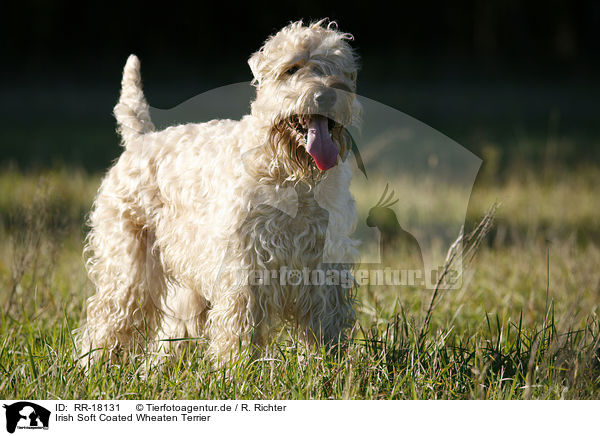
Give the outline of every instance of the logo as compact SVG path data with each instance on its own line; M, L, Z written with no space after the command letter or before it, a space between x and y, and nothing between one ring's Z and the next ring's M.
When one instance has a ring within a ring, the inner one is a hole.
M23 402L17 402L10 405L2 405L6 410L6 428L9 433L14 433L16 429L48 429L50 416L51 412L43 407L31 402L21 401Z

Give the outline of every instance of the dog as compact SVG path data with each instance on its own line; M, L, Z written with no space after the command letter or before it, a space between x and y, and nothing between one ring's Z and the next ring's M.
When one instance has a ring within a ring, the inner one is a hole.
M272 36L248 60L257 94L248 114L239 120L215 120L205 123L177 125L156 132L142 88L139 59L131 54L124 68L120 99L114 110L124 151L102 182L89 217L90 230L84 250L88 274L97 291L87 302L87 322L78 333L79 348L92 359L105 353L111 360L126 352L155 350L148 343L168 354L179 351L190 338L204 338L208 352L216 362L227 362L246 350L263 350L276 329L285 326L308 346L331 345L345 339L355 320L355 288L339 281L340 277L352 282L351 270L358 257L357 242L350 237L356 224L356 205L349 189L352 176L347 157L352 146L347 127L358 123L361 108L355 96L358 59L349 42L353 36L338 30L336 23L323 20L311 23L293 22ZM291 210L281 198L291 199Z

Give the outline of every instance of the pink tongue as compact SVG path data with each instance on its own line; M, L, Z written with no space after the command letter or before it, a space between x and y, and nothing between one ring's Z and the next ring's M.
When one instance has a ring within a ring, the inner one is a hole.
M328 126L328 121L326 117L318 116L313 116L309 123L307 139L307 151L313 158L318 168L322 171L328 170L337 164L338 150L329 135Z

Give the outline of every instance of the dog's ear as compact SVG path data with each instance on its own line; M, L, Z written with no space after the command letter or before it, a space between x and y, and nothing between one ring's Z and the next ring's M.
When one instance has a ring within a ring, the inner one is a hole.
M264 57L264 55L261 51L257 51L249 58L248 63L254 77L251 83L255 86L260 86L263 76L260 66Z

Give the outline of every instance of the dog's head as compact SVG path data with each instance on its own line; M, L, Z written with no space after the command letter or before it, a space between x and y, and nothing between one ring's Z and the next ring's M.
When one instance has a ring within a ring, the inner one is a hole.
M282 172L290 180L300 180L315 170L325 171L335 166L340 158L344 158L349 148L349 140L346 128L358 119L360 107L355 98L357 65L357 57L347 41L353 39L350 34L340 32L334 22L328 23L323 20L305 26L301 21L292 23L268 39L260 50L252 55L249 61L254 77L253 83L257 89L257 97L252 106L252 114L267 122L270 127L269 145L272 153L272 170Z

